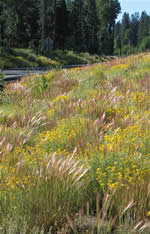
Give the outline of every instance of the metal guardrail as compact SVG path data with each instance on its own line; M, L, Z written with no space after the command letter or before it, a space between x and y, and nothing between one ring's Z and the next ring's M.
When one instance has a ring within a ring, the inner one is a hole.
M79 64L75 65L71 65L59 66L55 68L45 68L41 67L33 68L15 68L3 70L0 70L0 73L3 73L5 77L4 80L4 82L8 83L9 82L13 82L13 81L21 79L23 77L36 74L41 74L46 73L52 69L69 69L79 67L83 67L91 65L92 64Z
M13 69L15 70L10 69L12 70L8 69L10 70L5 70L0 72L3 73L5 77L4 76L4 80L3 78L4 82L8 82L6 83L21 79L23 77L36 74L41 74L46 73L50 70L26 70L21 69L23 70L17 69L19 70Z

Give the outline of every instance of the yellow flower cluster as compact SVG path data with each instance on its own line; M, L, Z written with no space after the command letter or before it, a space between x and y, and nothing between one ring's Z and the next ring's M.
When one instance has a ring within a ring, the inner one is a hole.
M118 64L111 67L112 72L113 71L119 70L128 69L129 65L127 64Z
M114 156L113 160L107 163L104 168L97 168L96 173L97 177L97 181L102 188L106 188L108 187L113 189L118 186L127 186L131 184L140 183L140 184L144 183L145 180L146 182L147 177L150 176L150 169L149 165L143 165L143 161L139 159L140 155L136 155L134 156L138 158L137 159L133 159L129 157L122 157L124 156L118 158Z
M39 134L38 138L39 144L38 142L37 148L41 148L42 147L47 152L64 151L65 149L73 151L71 150L76 147L76 140L77 136L78 138L82 137L82 133L83 131L86 127L87 123L87 119L83 118L73 117L70 119L63 119L60 121L58 123L57 127L50 131L49 131Z
M148 132L143 133L142 126L140 125L135 125L133 126L128 126L127 128L123 129L119 128L115 130L112 134L105 134L103 143L99 144L99 148L100 152L105 152L103 151L112 152L122 152L120 151L129 152L133 152L137 149L136 148L142 147L145 141L146 138L147 140ZM145 134L145 137L143 137L143 134Z
M143 92L136 91L138 92L134 92L133 95L133 100L138 103L141 104L147 103L145 102L149 100L149 97Z
M55 104L61 101L64 101L68 99L69 97L70 96L60 95L62 96L57 96L52 102L52 104Z

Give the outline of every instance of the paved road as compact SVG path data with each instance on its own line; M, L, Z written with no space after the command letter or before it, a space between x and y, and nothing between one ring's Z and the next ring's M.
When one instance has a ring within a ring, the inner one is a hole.
M5 77L5 79L4 80L8 82L11 81L16 80L22 77L35 74L39 74L47 72L49 70L42 68L39 68L35 69L31 69L33 70L29 69L31 70L27 69L14 69L0 70L0 73L3 73Z

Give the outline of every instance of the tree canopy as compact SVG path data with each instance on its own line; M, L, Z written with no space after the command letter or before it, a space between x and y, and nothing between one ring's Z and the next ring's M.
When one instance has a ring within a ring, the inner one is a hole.
M128 13L124 13L122 20L116 23L115 26L115 53L118 54L128 54L143 51L150 49L150 15L148 15L144 10L141 14L141 16L137 11L136 13L131 15L131 17Z
M121 10L119 0L45 0L6 0L0 2L0 46L15 47L30 47L44 49L44 40L49 37L53 39L55 49L71 49L79 51L87 51L91 53L108 54L113 54L114 42L114 31L115 21Z

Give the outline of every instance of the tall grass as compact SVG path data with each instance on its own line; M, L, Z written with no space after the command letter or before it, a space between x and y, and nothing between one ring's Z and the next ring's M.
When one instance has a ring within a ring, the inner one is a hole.
M150 176L150 143L149 139L150 129L149 125L150 109L149 101L150 93L149 65L150 59L149 54L142 54L126 58L113 60L113 61L76 69L52 71L47 74L25 78L19 82L8 85L1 94L0 99L0 180L0 194L1 198L0 213L0 227L3 233L101 233L149 233L150 201L150 186L149 182Z

